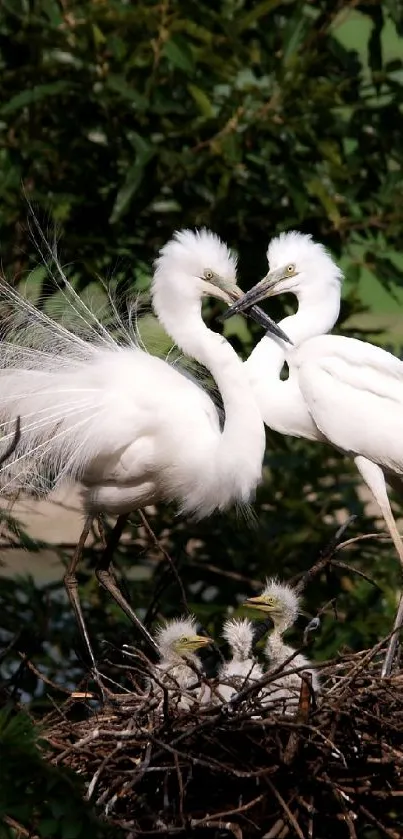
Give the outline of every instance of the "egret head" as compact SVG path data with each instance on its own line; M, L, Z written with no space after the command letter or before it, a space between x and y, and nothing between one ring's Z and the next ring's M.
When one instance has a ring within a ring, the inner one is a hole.
M160 251L159 256L155 262L155 271L152 284L154 300L158 297L163 299L164 294L176 295L179 299L198 304L203 297L211 296L222 300L229 305L244 295L237 283L237 260L222 240L214 233L206 229L193 231L185 229L175 232L172 238ZM263 312L255 307L248 313L268 331L287 341L287 335ZM167 282L169 276L169 288Z
M161 269L167 269L171 272L170 283L175 282L180 285L182 294L196 294L200 296L210 295L231 303L240 292L236 284L237 259L218 236L209 230L203 229L193 231L185 229L175 232L171 240L160 250L160 254L155 264L157 276Z
M289 292L294 293L297 297L301 297L308 292L313 297L327 295L331 285L340 295L340 288L343 278L343 274L323 245L313 241L311 235L292 231L286 233L282 233L270 242L267 252L269 270L265 277L230 307L224 315L224 319L245 310L266 298Z
M166 622L163 626L159 627L155 636L161 658L185 658L194 653L199 649L212 643L212 641L209 637L198 635L196 631L196 618L192 617L171 620Z
M258 596L248 598L244 604L264 614L272 619L275 629L283 632L294 624L299 614L299 598L294 589L285 583L281 583L275 579L268 579L262 593Z
M253 625L247 618L241 619L234 618L226 620L223 626L222 634L229 646L233 657L240 661L245 661L251 657L254 635Z

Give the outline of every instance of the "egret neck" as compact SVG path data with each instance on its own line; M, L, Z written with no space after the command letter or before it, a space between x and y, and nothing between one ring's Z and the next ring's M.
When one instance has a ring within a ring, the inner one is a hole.
M295 291L298 302L298 308L296 313L283 319L279 324L291 340L291 345L276 337L268 334L262 338L245 362L249 380L261 411L264 422L272 429L281 433L313 440L322 439L322 435L311 418L299 389L297 378L293 373L293 357L303 343L309 339L329 332L337 320L340 308L340 283L330 284L318 295L318 288L304 287L302 283ZM283 381L280 377L285 363L289 367L289 378Z
M209 329L203 321L201 313L201 299L184 299L170 290L169 296L160 291L165 287L162 282L153 299L154 309L160 322L181 350L209 370L214 379L222 397L225 413L224 429L217 439L216 451L209 453L215 464L213 481L217 486L217 507L223 510L228 504L227 493L234 497L234 487L238 487L240 500L247 502L260 479L265 447L265 431L260 411L249 384L244 366L229 342L221 335Z

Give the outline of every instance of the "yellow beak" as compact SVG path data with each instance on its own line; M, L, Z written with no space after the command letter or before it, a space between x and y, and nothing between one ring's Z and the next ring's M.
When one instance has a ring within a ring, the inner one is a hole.
M248 598L244 601L244 605L259 611L268 612L273 611L272 605L268 604L267 599L262 595Z
M207 636L195 635L196 636L192 636L189 640L195 649L207 646L213 643L213 639Z

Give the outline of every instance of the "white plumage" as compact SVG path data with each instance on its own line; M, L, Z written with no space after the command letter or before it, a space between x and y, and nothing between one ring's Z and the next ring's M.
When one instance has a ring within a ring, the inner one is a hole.
M319 678L308 659L304 655L297 652L283 641L283 635L296 621L299 613L300 599L295 590L287 584L274 579L269 579L260 595L246 599L246 605L270 617L274 625L274 629L269 634L264 651L265 655L268 660L268 672L280 670L278 677L264 688L262 704L277 712L294 713L298 706L301 688L301 673L305 672L310 674L312 682L312 687L315 693L319 692L320 686Z
M177 368L137 347L134 334L128 335L125 343L115 341L111 333L96 322L69 285L67 289L68 304L78 312L78 332L48 317L4 284L1 293L13 305L15 314L6 340L0 344L0 417L3 431L11 433L10 424L21 415L22 438L14 459L13 475L25 488L40 475L80 480L84 486L83 497L86 510L91 513L106 512L119 515L158 501L176 501L181 511L202 517L238 502L248 502L260 480L265 441L262 420L241 363L228 341L207 328L201 317L201 299L206 293L230 302L236 293L236 261L216 235L204 230L197 233L181 231L160 251L152 283L152 302L158 318L180 349L211 371L221 393L225 411L225 425L221 432L217 410L208 393Z
M400 482L403 475L403 448L401 440L401 429L403 425L403 362L388 352L369 343L342 336L325 335L335 323L339 315L342 273L325 248L307 235L291 232L279 236L270 243L267 254L270 269L265 278L233 305L226 315L241 311L267 297L287 292L293 293L298 299L298 311L279 323L292 340L294 347L276 338L264 337L246 361L245 366L265 423L276 431L313 440L327 441L351 456L379 506L403 567L403 544L395 523L387 493L385 477ZM391 641L383 668L384 675L390 672L397 641L396 633ZM403 598L401 598L393 630L401 625L403 618ZM280 375L285 362L288 366L289 378L281 382Z
M268 635L264 651L269 663L268 671L280 668L279 677L267 686L264 701L265 706L275 706L276 712L289 713L295 713L298 707L301 689L301 673L310 673L312 687L316 694L320 691L319 679L308 658L283 642L281 634L276 629Z
M257 681L262 677L263 671L253 654L252 650L254 633L252 623L247 619L239 619L233 618L224 622L222 633L230 648L231 658L222 664L219 671L219 693L225 702L229 701L235 694L252 681Z
M195 233L185 229L174 234L156 260L151 292L155 315L183 353L205 367L214 378L222 398L226 418L221 430L218 412L208 392L177 366L147 353L138 344L130 310L127 330L118 318L115 324L117 337L96 318L67 281L56 252L49 250L66 300L65 321L57 322L4 283L1 290L5 302L12 310L0 347L0 424L4 448L13 434L16 415L21 417L21 439L10 463L1 471L3 491L7 488L47 486L67 479L80 481L87 518L78 550L73 557L64 581L94 668L95 663L80 607L75 571L92 516L99 513L117 514L116 539L129 512L157 502L176 502L180 512L201 518L236 504L247 505L260 481L265 445L264 425L240 359L225 338L206 327L201 315L202 297L208 294L229 303L241 293L236 284L236 260L218 237L205 229ZM154 641L120 592L110 571L112 540L95 573L151 645ZM40 244L46 249L48 245L40 232Z
M211 643L211 639L205 636L198 635L196 631L196 619L192 616L186 618L176 619L168 621L156 631L155 638L160 656L160 661L155 667L156 680L152 688L154 694L161 697L160 708L163 703L163 688L167 689L169 700L178 708L187 710L196 703L205 703L210 700L211 692L208 686L200 683L200 676L202 672L202 664L196 653L198 649Z

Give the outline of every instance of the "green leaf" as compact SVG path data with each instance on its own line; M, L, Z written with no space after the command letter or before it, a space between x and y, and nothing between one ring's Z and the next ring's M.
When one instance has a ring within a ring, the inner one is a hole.
M189 74L193 73L194 69L194 64L193 55L185 40L177 36L173 37L164 44L163 52L171 65Z
M58 95L64 91L73 89L70 82L60 80L56 82L36 86L35 88L28 90L24 90L12 97L0 110L1 115L8 115L25 107L39 102L44 99Z
M309 23L305 17L302 14L298 20L291 20L290 24L286 29L283 39L284 46L283 53L283 62L286 66L295 56L303 39L306 30Z
M133 88L126 80L123 76L116 74L110 74L105 80L105 88L119 94L125 100L137 106L138 110L144 110L147 106L147 102L146 97Z
M307 188L310 194L316 197L323 207L328 217L333 223L337 227L340 221L340 210L329 189L320 178L314 178L307 182Z
M63 25L63 17L61 12L61 8L58 3L54 0L42 0L41 9L42 13L47 16L52 26L57 27Z
M134 131L130 131L127 136L128 139L139 155L143 155L146 157L153 149L153 147L148 140L145 140L141 135Z
M101 47L106 41L106 39L103 33L97 24L93 24L92 29L94 41L96 47Z
M205 92L195 85L189 83L187 87L201 113L204 117L208 118L212 117L213 113L213 109L212 104Z
M238 33L240 33L247 29L261 18L268 14L279 6L283 5L283 0L262 0L264 1L256 5L255 5L253 9L245 14L240 16L236 22L236 29Z
M145 171L145 167L155 154L156 150L152 146L148 146L143 151L138 153L136 160L128 170L122 186L118 191L110 217L110 223L113 224L119 220L127 210L133 197L140 186L144 177Z

